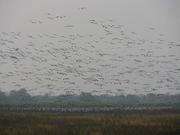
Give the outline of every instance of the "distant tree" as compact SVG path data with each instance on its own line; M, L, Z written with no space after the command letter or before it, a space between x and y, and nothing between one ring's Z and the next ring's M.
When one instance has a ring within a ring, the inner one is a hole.
M0 91L0 98L7 96L5 94L5 92Z
M24 89L20 89L19 91L12 90L9 95L8 98L12 103L16 104L20 104L20 105L29 103L31 101L31 97L27 92L27 90L23 88Z
M0 104L4 104L6 101L6 97L5 92L0 91Z
M140 97L139 97L136 95L127 95L126 98L127 104L134 105L136 105L140 103Z

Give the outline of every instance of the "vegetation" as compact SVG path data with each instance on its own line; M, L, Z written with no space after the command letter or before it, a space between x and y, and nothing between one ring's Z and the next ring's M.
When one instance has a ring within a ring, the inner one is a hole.
M174 113L168 113L170 114L163 113L159 114L145 113L138 114L138 113L129 114L113 113L9 113L4 113L0 112L0 135L180 135L180 114Z
M122 95L116 96L102 95L96 96L89 93L83 93L80 95L67 95L51 96L47 95L37 96L32 96L24 89L17 91L11 91L7 96L4 92L0 92L0 135L53 135L119 135L180 135L180 115L179 111L180 103L180 95L160 95L151 94L138 96L136 95ZM126 111L128 110L120 111L115 111L103 113L88 112L84 113L68 113L36 112L32 112L32 110L28 112L23 112L3 111L2 107L25 107L23 106L38 107L45 106L52 108L55 106L62 107L100 107L107 106L105 107L122 106L170 106L176 108L171 110L150 110L140 111L136 110Z
M76 106L80 107L109 106L169 106L180 107L180 95L164 95L158 94L138 95L119 95L115 96L103 95L96 96L98 95L92 95L89 93L83 93L80 95L68 95L50 96L46 94L46 95L33 96L29 95L25 89L22 89L18 91L11 91L7 96L4 92L0 92L0 105L26 105L31 106L38 105L49 106L53 106L78 107Z

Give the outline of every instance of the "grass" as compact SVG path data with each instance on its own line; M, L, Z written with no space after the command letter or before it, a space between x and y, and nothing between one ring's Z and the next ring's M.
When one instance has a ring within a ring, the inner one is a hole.
M19 113L11 112L0 112L0 135L180 135L180 113L159 113L161 114L155 113L156 114L150 113L127 113L129 114L123 113L37 113L23 112Z

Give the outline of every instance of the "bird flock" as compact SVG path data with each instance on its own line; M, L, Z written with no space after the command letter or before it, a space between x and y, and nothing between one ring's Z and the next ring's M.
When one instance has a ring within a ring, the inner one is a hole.
M179 43L166 40L166 35L160 33L153 27L147 27L146 32L157 35L155 39L145 38L136 32L132 31L128 31L127 26L118 23L111 19L100 20L92 17L83 22L84 27L92 27L98 31L98 33L85 31L79 32L81 29L76 32L72 29L78 29L75 24L68 23L64 25L58 24L65 29L72 30L69 34L65 34L60 30L57 32L44 32L38 31L37 33L21 32L12 32L0 31L0 90L5 91L18 90L24 88L31 94L36 95L49 94L53 95L66 94L79 94L83 92L88 92L92 94L99 95L106 94L110 95L129 94L167 93L172 94L180 93L180 45ZM65 15L60 15L48 12L50 13L43 14L44 20L38 19L31 19L28 21L29 25L35 25L39 27L50 21L52 25L67 19L68 21L69 17ZM81 7L77 9L80 13L89 10L85 7Z

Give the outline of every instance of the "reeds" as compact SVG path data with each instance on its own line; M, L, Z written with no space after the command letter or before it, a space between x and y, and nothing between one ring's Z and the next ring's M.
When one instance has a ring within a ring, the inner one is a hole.
M133 114L105 113L14 113L0 113L0 135L176 135L180 134L180 114L141 114Z

